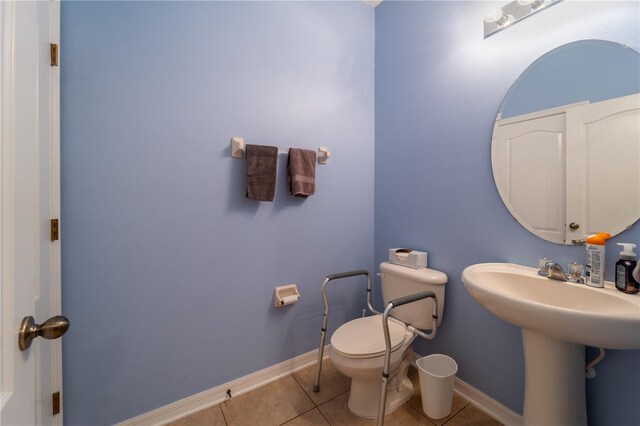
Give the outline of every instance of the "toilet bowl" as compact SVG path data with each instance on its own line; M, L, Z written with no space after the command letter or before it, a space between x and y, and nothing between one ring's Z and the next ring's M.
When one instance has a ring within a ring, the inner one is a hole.
M377 418L380 398L382 375L386 348L381 314L352 320L339 327L332 335L329 355L336 369L346 376L351 377L351 387L349 396L348 407L353 414L366 418ZM414 391L412 383L407 376L412 351L411 346L415 336L404 323L409 323L415 327L422 328L431 324L432 301L428 299L403 306L391 312L393 317L389 319L389 328L391 344L391 353L385 413L389 414L412 397ZM425 268L416 270L384 262L380 266L384 304L396 298L428 290L435 291L438 302L438 325L442 317L444 301L444 285L447 281L447 275L441 272Z
M351 412L358 416L366 418L377 418L381 378L384 364L385 346L382 324L382 315L354 319L338 328L331 338L330 357L336 369L352 379L348 405ZM389 395L386 402L386 411L388 414L412 397L414 392L413 385L406 375L410 364L407 354L415 335L404 326L395 321L390 321L389 325L392 349L391 353L390 368Z

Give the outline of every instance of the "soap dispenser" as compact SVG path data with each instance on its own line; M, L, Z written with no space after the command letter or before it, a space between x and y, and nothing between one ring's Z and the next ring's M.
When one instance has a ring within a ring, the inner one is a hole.
M637 265L636 254L633 249L636 247L636 244L626 243L618 243L618 245L623 247L623 251L620 254L620 259L616 264L615 281L615 285L617 289L623 292L631 294L638 293L640 289L640 283L634 278L633 273Z

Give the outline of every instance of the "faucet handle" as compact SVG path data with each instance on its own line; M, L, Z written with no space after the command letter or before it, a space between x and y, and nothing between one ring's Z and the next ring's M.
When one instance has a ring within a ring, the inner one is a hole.
M568 277L570 281L578 283L584 283L584 266L578 263L574 262L568 265Z
M546 265L551 262L551 260L545 257L538 259L538 275L548 277L548 272L549 266Z

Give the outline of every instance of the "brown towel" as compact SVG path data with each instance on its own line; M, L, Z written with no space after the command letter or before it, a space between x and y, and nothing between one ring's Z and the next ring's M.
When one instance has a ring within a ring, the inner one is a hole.
M277 159L278 151L277 147L256 145L246 144L246 151L247 168L246 197L258 201L273 201L275 195L276 183Z
M312 150L308 150L297 148L290 148L288 159L288 171L291 194L297 197L307 197L315 193L315 174L316 152Z

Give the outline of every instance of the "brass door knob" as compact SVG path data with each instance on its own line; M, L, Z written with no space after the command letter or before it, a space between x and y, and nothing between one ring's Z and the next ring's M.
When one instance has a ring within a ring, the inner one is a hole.
M577 223L573 222L569 224L569 228L572 230L576 230L580 228L580 225Z
M40 325L36 324L34 319L31 315L23 318L18 335L18 343L20 351L24 351L30 347L33 340L34 339L39 336L49 340L56 339L65 334L71 324L65 316L55 316L50 318Z

